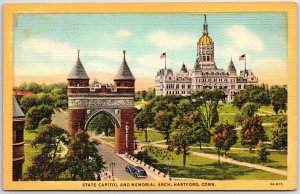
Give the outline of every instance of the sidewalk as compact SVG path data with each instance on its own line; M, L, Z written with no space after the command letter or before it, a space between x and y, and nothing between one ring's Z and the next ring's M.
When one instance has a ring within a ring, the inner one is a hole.
M146 164L143 162L136 162L136 158L135 161L132 160L125 156L127 155L123 154L117 154L118 156L130 164L135 165L133 166L138 166L142 168L146 171L147 175L148 176L155 180L163 179L168 180L169 178L170 177L161 172L159 173L161 174L158 174L159 170L155 169L151 166L147 164ZM165 176L164 178L164 174ZM154 170L156 171L153 171Z

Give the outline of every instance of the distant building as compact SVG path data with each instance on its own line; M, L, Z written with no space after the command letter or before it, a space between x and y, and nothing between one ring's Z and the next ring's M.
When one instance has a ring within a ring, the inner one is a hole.
M22 98L22 97L32 94L34 94L30 91L26 91L18 90L17 91L13 91L13 94L16 98L19 103L20 101Z
M205 18L203 28L203 34L197 43L197 56L194 68L188 71L184 63L180 71L175 73L170 69L167 68L159 70L155 78L155 83L156 95L181 95L185 96L190 94L195 91L199 91L205 89L217 90L217 89L225 91L227 101L233 101L235 94L244 89L248 85L255 85L258 83L258 79L250 69L241 70L239 75L237 75L237 72L231 57L227 71L221 68L217 68L214 58L214 43L208 32L208 27L206 19L206 15Z
M24 162L24 132L25 116L20 107L14 95L13 97L13 146L13 178L12 176L13 181L18 181L22 179L22 166Z
M14 96L22 97L28 95L32 94L32 92L31 91L27 91L17 90L18 91L14 91Z

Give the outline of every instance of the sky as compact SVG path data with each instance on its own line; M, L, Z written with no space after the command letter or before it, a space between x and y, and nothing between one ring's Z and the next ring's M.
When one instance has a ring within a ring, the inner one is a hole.
M97 79L100 83L113 83L113 79L122 60L123 50L126 50L127 63L136 79L137 90L146 89L154 86L154 78L158 70L164 67L164 59L160 59L160 53L167 52L167 67L179 72L183 61L188 69L192 69L196 58L196 45L203 32L204 13L177 13L175 14L19 14L14 16L14 60L15 86L24 82L55 83L65 82L77 58L77 49L80 49L80 57L85 69L91 80ZM260 83L275 84L287 84L287 23L286 14L282 13L207 13L208 31L215 44L215 60L218 68L227 69L231 56L238 71L244 69L244 61L238 61L239 55L246 54L247 68L252 69L258 77Z

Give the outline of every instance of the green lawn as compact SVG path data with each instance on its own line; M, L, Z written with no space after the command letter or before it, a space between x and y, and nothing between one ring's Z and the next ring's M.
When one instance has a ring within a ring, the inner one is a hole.
M147 133L148 134L147 137L148 142L153 142L157 141L164 140L164 135L162 133L151 130L148 130ZM136 137L138 141L143 142L145 142L145 132L137 130L135 130L135 137Z
M103 137L102 135L101 139L103 139L103 140L108 142L112 144L116 143L115 142L115 138L113 137Z
M167 173L167 165L164 163L167 161L171 161L172 165L171 164L170 172L171 176L175 177L188 178L204 179L213 180L283 180L287 178L280 175L246 167L244 167L227 163L221 163L221 166L218 165L217 161L198 156L192 155L188 156L187 159L186 167L182 167L182 155L177 155L173 152L170 152L165 149L152 147L151 150L148 147L148 155L145 156L145 162L153 166L162 172ZM143 155L141 153L136 155L139 159L143 159Z
M273 111L273 106L269 105L271 106L261 106L259 109L259 113L264 114L275 114L274 109Z
M227 103L220 105L218 109L219 114L220 113L225 113L223 114L229 113L233 113L237 114L240 113L240 110L235 106L231 103Z
M39 131L32 131L24 130L24 137L25 143L24 150L25 160L23 166L23 173L26 172L27 169L30 165L31 167L32 159L40 150L40 148L36 147L32 147L32 145L31 145L36 136L37 136L38 132Z
M267 136L269 140L269 142L272 136L272 132L273 126L267 125L269 126L263 126Z
M218 125L219 124L228 122L230 124L235 124L234 120L235 116L236 115L225 115L219 114L219 122L215 124Z
M245 162L257 164L270 167L279 169L283 170L287 170L287 152L285 151L274 151L270 152L270 155L268 155L268 159L266 162L262 163L257 161L258 155L257 157L257 153L253 150L253 153L248 150L240 150L232 149L227 153L227 157L240 161ZM204 149L200 150L197 148L191 148L192 151L208 153L213 154L217 154L216 150L214 149Z
M37 147L32 147L31 145L25 144L24 148L25 160L23 164L23 173L25 173L28 167L31 166L33 157L37 155L37 153L41 150Z
M135 107L144 108L145 106L148 102L144 101L138 101L134 102L134 105Z
M261 116L263 123L274 123L280 119L283 118L287 119L287 115L270 115L266 116Z

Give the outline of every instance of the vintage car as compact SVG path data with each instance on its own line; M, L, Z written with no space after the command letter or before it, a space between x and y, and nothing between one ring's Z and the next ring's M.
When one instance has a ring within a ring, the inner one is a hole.
M146 177L147 175L146 171L142 168L138 166L134 166L129 164L129 166L128 164L125 168L125 171L128 172L135 177L138 178Z

